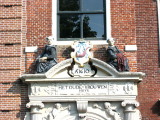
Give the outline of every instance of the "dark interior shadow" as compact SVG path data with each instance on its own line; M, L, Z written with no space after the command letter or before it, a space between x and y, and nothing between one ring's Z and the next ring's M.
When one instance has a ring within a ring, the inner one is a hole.
M151 109L153 114L158 114L156 115L160 116L160 101L157 101L152 107Z
M71 46L70 46L66 48L65 49L62 54L62 58L63 56L66 60L67 59L71 58L71 54L70 56L71 52L75 51L73 50L75 49L71 48Z

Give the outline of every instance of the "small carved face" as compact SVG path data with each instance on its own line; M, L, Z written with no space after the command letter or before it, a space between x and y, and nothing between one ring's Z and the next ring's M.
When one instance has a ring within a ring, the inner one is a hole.
M52 36L50 36L46 38L47 41L49 45L53 45L54 44L54 40Z
M108 102L106 102L104 103L105 109L107 109L111 107L111 104Z
M49 45L52 45L53 44L53 40L51 39L49 39L48 42Z
M55 104L55 107L58 109L62 108L61 107L61 105L62 104L59 103Z
M114 46L115 41L114 38L110 38L108 41L108 43L110 46Z

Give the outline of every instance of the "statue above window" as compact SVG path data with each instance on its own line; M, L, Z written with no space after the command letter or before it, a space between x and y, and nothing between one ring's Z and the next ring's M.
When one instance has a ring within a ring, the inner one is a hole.
M43 52L42 54L38 56L36 63L36 68L37 66L36 70L36 73L42 73L46 72L52 67L57 64L57 57L56 50L55 41L52 36L47 37L46 39L48 43L45 47Z
M125 71L129 71L129 69L128 60L120 50L114 45L115 41L115 39L113 38L111 38L107 40L108 44L108 47L106 52L107 54L107 63L111 66L115 68L116 70L120 72Z

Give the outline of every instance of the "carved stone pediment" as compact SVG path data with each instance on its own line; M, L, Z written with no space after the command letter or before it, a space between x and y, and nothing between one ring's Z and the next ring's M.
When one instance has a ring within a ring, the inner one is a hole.
M30 84L29 93L29 97L32 101L37 99L43 101L54 101L58 100L61 101L69 99L70 101L81 98L83 100L87 100L87 101L95 99L94 96L97 95L99 96L99 100L106 100L104 99L112 100L116 99L118 100L122 100L126 98L129 99L135 99L137 95L137 83L142 80L144 73L138 72L119 72L114 69L106 63L95 58L92 58L90 61L97 71L94 77L76 77L71 77L68 72L72 64L72 59L68 59L59 63L53 67L47 72L44 74L27 74L22 76L21 78L23 78L24 82ZM45 98L47 97L48 99Z
M117 71L112 67L106 63L102 61L95 58L91 58L90 60L92 64L92 66L94 66L97 70L97 72L94 77L100 77L117 78L122 79L120 78L124 79L122 78L135 79L136 81L140 81L143 79L141 78L145 76L145 74L141 72L119 72ZM70 78L75 79L68 74L68 70L71 66L73 62L73 59L71 58L66 60L65 60L52 67L51 69L44 74L25 74L21 76L22 80L27 79L50 79L55 78L64 79L72 77Z

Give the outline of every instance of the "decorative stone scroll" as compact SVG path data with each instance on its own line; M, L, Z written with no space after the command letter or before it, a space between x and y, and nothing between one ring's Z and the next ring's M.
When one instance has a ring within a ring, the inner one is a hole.
M31 95L42 96L43 95L45 96L48 95L46 96L51 95L55 95L56 91L55 83L44 84L38 83L37 82L32 84L31 85Z
M83 67L81 67L77 64L76 63L70 71L69 69L69 75L76 77L90 77L95 75L96 73L96 69L92 69L92 67L88 64L84 64Z

